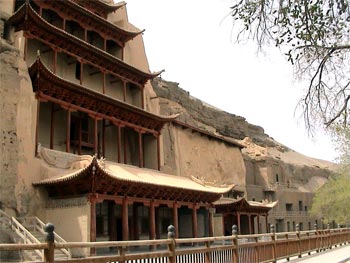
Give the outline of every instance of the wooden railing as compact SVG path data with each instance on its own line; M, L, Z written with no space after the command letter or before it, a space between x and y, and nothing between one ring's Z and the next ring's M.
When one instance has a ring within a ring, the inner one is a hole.
M46 235L45 228L45 224L39 218L34 216L35 217L26 217L22 218L21 223L31 230L36 231L43 235L44 236ZM55 232L54 234L55 242L56 243L67 243L64 239ZM67 258L71 258L71 254L69 250L65 248L60 249L60 250Z
M252 235L237 235L237 227L233 225L233 232L232 236L211 237L197 238L184 238L176 239L173 225L168 228L168 239L154 240L122 241L96 242L78 242L54 243L53 225L47 224L45 230L47 233L47 243L37 244L0 244L0 251L5 250L15 250L20 251L38 249L44 250L44 260L38 262L85 263L89 262L130 263L219 263L233 262L231 263L246 262L275 262L279 259L288 259L293 256L303 257L302 255L316 251L326 250L338 245L349 243L350 239L350 229L346 228L278 233L272 233ZM82 258L75 258L64 260L59 260L54 258L54 253L55 249L69 249L76 248L96 250L107 247L114 252L107 255L95 255ZM271 229L274 231L272 224Z
M21 223L17 221L17 219L6 214L4 211L0 210L0 226L11 231L11 232L18 243L22 243L24 245L32 246L38 245L40 244L39 240L34 237L25 227L23 227ZM39 248L37 249L33 249L32 252L34 253L30 253L26 250L22 252L27 255L26 256L26 257L32 259L36 257L43 258L43 254L42 250Z

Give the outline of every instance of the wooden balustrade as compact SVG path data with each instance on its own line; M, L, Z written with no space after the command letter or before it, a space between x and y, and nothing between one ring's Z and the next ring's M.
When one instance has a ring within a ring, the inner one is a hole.
M279 259L288 259L293 256L300 257L305 254L309 254L314 251L318 252L324 250L332 248L334 246L345 244L350 242L350 228L343 228L320 230L290 232L276 233L271 225L271 233L250 235L237 235L237 227L233 226L232 236L192 238L176 238L175 229L172 225L168 229L168 239L152 240L122 241L94 242L78 242L56 243L54 241L53 225L47 225L45 229L47 233L47 243L35 244L0 244L0 251L9 250L15 251L44 250L44 260L36 262L87 263L87 262L136 263L181 263L185 262L204 263L223 263L230 262L234 263L243 262L275 262ZM101 248L114 248L114 252L107 255L90 256L83 258L74 258L62 260L54 259L54 253L55 249L72 249L81 248L89 249L94 248L96 251ZM157 250L149 250L150 247L157 247Z

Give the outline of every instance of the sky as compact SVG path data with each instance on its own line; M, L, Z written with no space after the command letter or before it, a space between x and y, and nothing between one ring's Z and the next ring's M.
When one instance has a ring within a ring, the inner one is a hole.
M258 53L255 43L236 43L231 19L229 15L232 0L126 0L128 17L130 23L141 29L145 29L143 36L147 58L152 72L165 69L161 76L164 80L178 82L180 87L195 97L218 108L233 114L244 117L249 123L263 127L266 133L279 142L298 152L313 157L333 161L337 156L329 137L321 131L317 132L313 138L309 136L300 115L300 111L296 110L297 104L301 97L306 84L295 80L292 67L278 49L266 48L264 53Z

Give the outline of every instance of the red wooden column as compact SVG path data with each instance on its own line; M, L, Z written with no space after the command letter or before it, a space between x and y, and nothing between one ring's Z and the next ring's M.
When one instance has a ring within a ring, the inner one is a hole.
M155 214L155 205L153 200L151 200L149 208L149 213L150 227L150 231L149 236L150 240L155 240L156 238L156 231Z
M143 152L143 144L142 135L144 132L143 133L140 129L140 131L138 131L139 139L138 138L139 144L139 167L143 168L144 167Z
M240 214L241 213L237 212L237 222L238 234L241 234L241 230L240 219Z
M125 80L123 80L123 101L126 102L126 90L127 86L126 88L127 84Z
M175 201L173 204L173 224L175 228L175 238L178 238L179 236L179 231L178 214L178 205Z
M144 109L145 107L145 94L144 87L140 86L141 92L141 108Z
M54 149L54 119L55 113L54 115L55 111L55 105L53 102L51 105L51 118L50 122L51 120L50 127L50 149Z
M96 240L96 202L96 196L95 194L91 194L89 197L90 205L90 242L95 242Z
M102 93L105 94L106 93L105 88L106 90L106 72L104 71L102 71L103 78L103 82Z
M192 230L193 238L197 238L198 236L198 230L197 213L197 205L195 204L193 204L192 215Z
M57 66L57 50L55 49L53 49L53 65L52 69L54 74L56 74Z
M98 121L96 117L92 119L94 119L94 154L98 154Z
M84 63L81 61L79 61L80 65L80 85L83 85L83 71Z
M125 126L124 131L124 163L127 164L127 145L128 147L127 140L127 130Z
M117 127L117 143L118 143L117 147L118 159L118 163L121 163L121 127L119 124Z
M64 17L63 20L62 28L65 32L66 28L66 20Z
M105 134L106 124L105 119L102 119L102 155L103 157L107 156L105 154Z
M122 232L123 240L126 241L129 239L129 232L128 215L128 202L127 197L124 197L122 203Z
M70 137L71 121L71 110L69 109L67 109L67 114L66 131L66 152L70 152Z

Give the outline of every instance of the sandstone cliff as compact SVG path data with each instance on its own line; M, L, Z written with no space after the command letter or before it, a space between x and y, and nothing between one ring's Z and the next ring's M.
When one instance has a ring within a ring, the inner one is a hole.
M275 175L279 173L280 179L280 183L290 183L296 186L301 191L313 191L317 189L327 180L330 170L334 165L330 162L309 157L299 153L291 149L276 141L264 132L264 128L248 123L245 118L223 111L205 103L200 100L193 97L186 91L180 88L178 83L166 81L158 78L153 80L152 85L159 99L161 114L167 115L172 114L180 114L178 120L195 127L217 135L221 135L236 140L246 147L242 150L245 162L247 172L246 177L246 185L250 184L269 185L275 182ZM252 179L252 177L261 177L261 179ZM258 170L264 170L264 173Z

